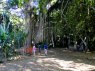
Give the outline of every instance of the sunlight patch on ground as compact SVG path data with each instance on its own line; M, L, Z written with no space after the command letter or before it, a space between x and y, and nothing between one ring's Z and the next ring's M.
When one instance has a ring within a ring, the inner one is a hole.
M34 65L38 65L36 63L32 62L28 62L28 64Z
M87 71L94 70L95 68L95 66L82 63L76 63L72 61L58 60L60 59L54 58L45 58L41 59L37 59L39 60L36 62L40 63L44 63L42 62L46 63L43 65L48 66L50 66L59 68L65 70L78 71ZM51 64L50 65L50 63L51 63Z
M22 68L22 66L18 64L14 63L9 63L6 65L11 66L15 66L19 68Z
M24 69L26 70L22 70L25 71L33 71L30 69Z
M42 58L40 57L45 57L47 56L42 56L38 55L40 56L36 56L38 57Z
M42 59L38 59L37 61L38 63L42 63L43 62Z
M2 64L0 64L0 68L5 68L6 66Z
M92 58L95 59L95 57Z

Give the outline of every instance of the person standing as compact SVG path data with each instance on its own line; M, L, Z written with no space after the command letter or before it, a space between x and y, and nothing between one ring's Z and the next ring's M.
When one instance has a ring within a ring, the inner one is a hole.
M38 45L39 56L41 53L41 47L42 47L40 42Z
M47 54L47 52L48 46L45 42L44 47L44 52L46 56Z
M33 54L35 57L36 50L35 43L33 46Z

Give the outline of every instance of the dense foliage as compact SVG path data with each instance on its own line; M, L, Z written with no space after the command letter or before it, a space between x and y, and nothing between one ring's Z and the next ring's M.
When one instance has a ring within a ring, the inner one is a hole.
M71 40L74 44L78 39L84 40L85 36L87 38L86 42L89 49L90 51L95 50L95 19L95 1L93 0L37 0L33 0L34 4L36 1L37 5L35 6L31 6L31 4L33 4L31 0L8 0L6 4L7 5L4 9L4 11L0 11L0 46L1 47L3 48L5 53L8 55L10 49L22 47L24 44L26 39L26 35L24 31L28 31L27 32L29 36L29 39L28 39L30 43L32 42L31 40L36 36L34 35L33 37L34 30L35 32L35 27L37 27L36 23L38 22L38 26L42 27L41 26L41 25L44 27L39 30L45 31L43 33L43 36L44 40L48 40L50 42L49 40L53 40L52 38L54 38L56 39L57 36L63 37L65 35L71 38ZM24 18L18 16L14 14L11 14L10 10L11 8L14 9L18 8L22 9L24 16ZM27 25L28 23L28 30L29 31L25 30L25 24ZM47 10L47 6L49 6L48 8ZM49 37L53 37L51 38ZM25 21L27 22L24 22Z
M88 45L87 45L90 50L95 50L95 44L94 46L95 42L95 30L94 25L95 27L95 20L94 22L95 16L94 17L95 13L95 1L93 0L73 0L71 1L69 0L69 2L65 2L65 0L64 0L59 3L61 4L60 7L58 2L57 4L55 3L57 5L53 5L50 9L51 12L52 10L51 16L50 14L51 18L50 20L54 23L50 23L55 25L53 26L56 27L57 25L57 30L54 31L56 31L58 35L62 36L65 35L70 36L71 33L73 36L74 41L77 41L79 39L85 39L83 38L87 37L87 41L86 41ZM56 7L58 7L59 6L58 10ZM63 3L64 5L64 6L62 5ZM60 8L61 7L63 8Z
M4 53L0 52L0 55L1 53L4 54L5 57L7 57L14 54L13 51L14 53L14 49L22 47L25 43L25 39L26 35L23 29L24 29L22 22L22 18L19 18L18 16L11 14L10 10L8 10L12 7L8 8L8 6L4 6L5 8L2 7L2 12L0 9L0 51L2 50L3 52ZM3 6L3 3L0 4Z

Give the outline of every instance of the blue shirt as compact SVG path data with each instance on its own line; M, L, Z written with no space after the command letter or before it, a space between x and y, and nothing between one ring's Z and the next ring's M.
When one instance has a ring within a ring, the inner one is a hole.
M48 45L46 43L44 46L44 49L48 49Z

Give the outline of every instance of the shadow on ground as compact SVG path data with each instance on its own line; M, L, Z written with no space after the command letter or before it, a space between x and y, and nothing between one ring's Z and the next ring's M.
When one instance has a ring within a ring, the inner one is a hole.
M46 57L43 53L43 51L41 55L31 56L24 56L23 59L18 60L14 61L7 62L6 64L1 64L0 67L0 71L95 71L95 54L90 53L86 53L76 52L70 51L62 48L58 49L60 48L55 48L57 49L52 49L48 51L48 55Z

